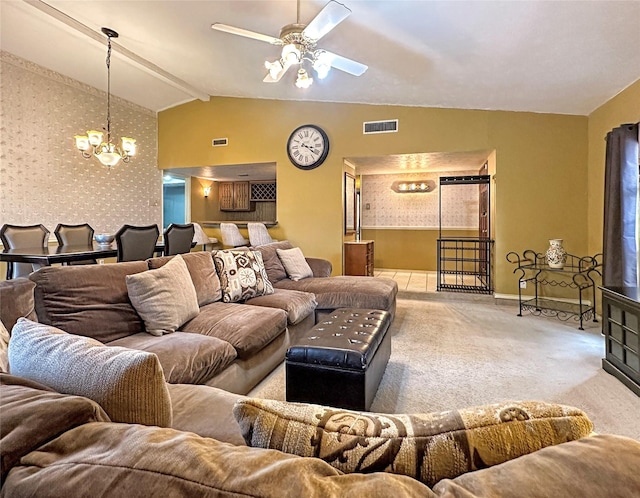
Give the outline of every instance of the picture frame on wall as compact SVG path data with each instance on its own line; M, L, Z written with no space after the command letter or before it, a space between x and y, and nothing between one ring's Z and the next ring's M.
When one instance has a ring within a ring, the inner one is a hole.
M356 233L356 181L355 177L349 173L345 172L344 177L344 232L346 235Z

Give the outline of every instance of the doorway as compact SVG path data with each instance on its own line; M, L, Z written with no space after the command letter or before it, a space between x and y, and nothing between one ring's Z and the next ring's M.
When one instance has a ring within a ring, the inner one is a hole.
M164 175L163 180L163 230L167 228L171 223L182 224L187 223L187 183L184 177L173 175Z

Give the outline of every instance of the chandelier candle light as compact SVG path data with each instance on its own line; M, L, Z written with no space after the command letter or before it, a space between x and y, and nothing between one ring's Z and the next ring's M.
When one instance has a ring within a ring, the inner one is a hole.
M111 140L110 90L110 74L111 38L117 38L119 34L109 28L103 27L102 32L108 37L108 47L106 60L107 72L107 112L106 141L103 141L104 133L100 131L92 130L88 130L86 135L75 135L76 146L81 152L83 157L88 159L95 156L100 162L100 163L109 169L117 165L120 161L129 162L130 158L135 155L136 150L135 139L126 137L122 137L120 146L115 145Z

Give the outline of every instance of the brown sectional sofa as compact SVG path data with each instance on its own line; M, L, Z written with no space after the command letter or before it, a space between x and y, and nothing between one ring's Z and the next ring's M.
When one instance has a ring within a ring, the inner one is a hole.
M233 413L238 401L250 399L214 387L192 384L167 384L172 412L171 428L112 422L101 405L85 397L59 393L37 382L0 372L0 460L1 464L0 495L15 498L30 496L53 497L63 496L120 497L138 496L189 497L339 497L346 496L389 497L519 497L636 497L640 488L640 442L619 436L600 435L557 444L505 462L440 481L430 487L408 476L378 471L344 473L319 458L297 456L276 450L247 447ZM0 283L0 318L10 331L18 317L35 318L34 282L24 279ZM458 460L454 446L449 457L442 453L442 466ZM509 438L495 439L495 445L509 445Z
M157 354L168 382L204 384L244 395L284 360L287 348L316 323L316 308L354 307L395 310L397 287L393 280L367 277L331 277L331 263L318 259L309 259L315 276L294 283L288 279L275 251L276 247L291 247L289 242L272 244L262 251L269 278L274 280L274 293L232 303L222 302L219 282L210 252L194 252L182 256L190 273L200 305L199 314L179 328L180 333L153 336L146 332L144 323L129 299L126 276L159 268L169 261L170 257L153 258L149 260L105 265L90 265L43 268L29 276L35 284L35 308L39 322L54 326L71 334L88 336L110 346L119 346ZM359 288L364 290L359 294L350 292Z

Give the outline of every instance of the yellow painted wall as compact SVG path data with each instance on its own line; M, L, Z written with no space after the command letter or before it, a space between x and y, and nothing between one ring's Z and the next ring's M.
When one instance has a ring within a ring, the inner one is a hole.
M343 232L342 195L343 158L348 157L427 152L447 152L471 150L495 150L496 198L495 234L496 292L517 294L517 283L505 258L506 252L532 248L544 252L550 238L563 238L568 252L583 254L587 251L587 117L513 112L425 108L213 97L209 102L195 101L158 113L160 168L231 164L275 161L277 165L279 238L286 238L302 248L306 255L328 258L334 266L334 274L341 273ZM323 165L312 171L300 171L290 164L286 154L286 140L295 127L306 123L318 124L327 132L331 143L329 156ZM399 119L399 132L363 136L362 121ZM211 139L219 136L229 137L229 146L221 148L211 148Z
M438 229L362 229L362 240L374 240L374 268L434 271L437 269L437 241L439 234ZM478 237L478 231L465 231L443 230L442 235L452 237Z
M588 152L588 167L587 174L589 179L588 190L588 217L589 225L588 250L590 254L602 253L603 239L604 187L604 179L606 144L605 137L608 132L622 124L629 123L635 123L640 121L640 79L633 84L590 114L588 121L588 135L589 139Z

